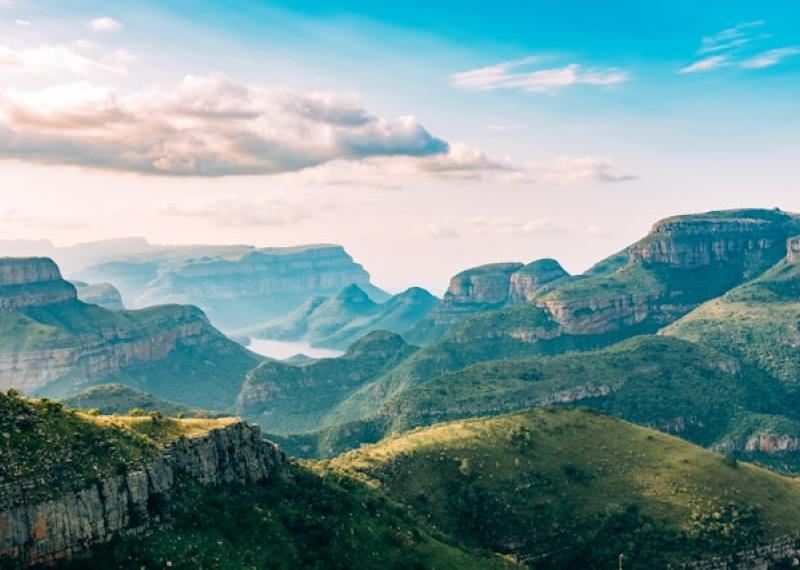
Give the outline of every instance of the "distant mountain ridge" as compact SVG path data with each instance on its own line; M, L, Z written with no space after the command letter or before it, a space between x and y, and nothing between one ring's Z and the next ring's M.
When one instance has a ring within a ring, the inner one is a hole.
M391 297L382 303L377 303L359 286L354 284L346 287L332 297L312 297L291 313L275 320L240 331L239 335L290 341L304 340L315 346L339 349L345 349L364 335L377 330L383 330L395 333L406 333L421 321L439 304L439 300L422 288L414 287Z
M356 284L377 301L385 300L389 295L370 283L370 276L341 246L324 244L282 248L257 248L250 246L161 246L152 252L120 257L87 267L76 273L74 277L91 282L109 282L120 290L128 306L139 307L169 303L192 304L201 307L215 324L228 330L242 328L285 314L302 304L308 297L332 295L350 284Z

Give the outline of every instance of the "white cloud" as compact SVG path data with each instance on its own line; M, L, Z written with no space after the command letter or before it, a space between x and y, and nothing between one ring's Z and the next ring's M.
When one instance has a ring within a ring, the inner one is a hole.
M62 75L66 72L77 75L88 76L99 73L123 74L127 72L129 67L136 57L124 50L120 50L98 57L94 57L86 53L78 53L88 51L76 45L78 49L65 45L43 45L35 48L21 49L14 49L0 44L0 74L3 70L38 75Z
M268 89L236 83L220 76L200 77L187 76L179 85L166 85L126 94L83 82L36 91L9 90L0 95L0 156L38 162L78 165L153 174L214 176L245 174L266 174L294 171L336 160L353 160L385 156L423 157L447 153L448 143L431 135L410 115L391 120L369 114L355 94L303 93L280 89Z
M99 17L91 20L88 24L89 29L96 32L114 32L119 30L122 28L122 24L118 21L110 17Z
M678 70L678 73L684 74L689 73L693 73L707 71L718 68L724 65L728 62L727 57L722 55L716 55L704 58L697 61Z
M15 22L16 25L22 27L29 27L32 23L28 20L20 19L16 19Z
M460 234L449 222L439 223L434 222L414 228L413 233L416 235L426 237L431 237L437 239L455 239L460 237Z
M743 22L710 36L703 37L701 41L701 46L697 53L701 54L725 51L743 46L752 40L751 34L753 30L759 28L765 24L764 20L756 20L758 21Z
M741 62L741 67L748 69L759 69L768 67L779 64L784 58L800 54L800 48L796 47L787 47L769 50L755 55Z
M769 67L779 64L784 58L800 54L800 49L796 46L786 46L765 50L757 51L755 48L757 44L772 37L768 34L763 33L757 34L757 30L766 23L762 20L741 23L710 36L704 37L697 52L701 57L692 63L678 69L677 73L684 74L710 71L722 68L753 69L760 69Z
M629 73L618 68L585 68L579 64L573 63L557 67L531 69L532 65L540 63L542 58L534 56L500 63L494 65L456 73L450 77L454 86L464 89L482 91L502 89L513 89L528 92L553 92L566 87L577 85L610 86L626 81Z
M532 162L527 165L528 171L535 179L537 185L547 187L565 187L582 186L600 183L609 183L629 181L638 178L634 175L623 171L612 161L608 159L592 157L573 157L563 156L548 162Z

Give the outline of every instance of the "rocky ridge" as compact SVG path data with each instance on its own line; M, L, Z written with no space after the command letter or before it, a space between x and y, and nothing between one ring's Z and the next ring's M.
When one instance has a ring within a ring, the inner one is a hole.
M182 438L168 444L164 452L127 469L113 477L81 485L66 480L49 487L46 497L34 492L41 485L36 481L16 481L0 487L0 560L21 561L23 567L50 564L87 555L93 546L106 543L115 537L141 534L161 521L152 504L168 500L172 490L178 482L186 478L193 479L205 485L228 483L246 484L269 479L286 459L276 446L261 439L259 427L237 422L195 437Z
M78 297L75 287L63 280L58 267L53 261L47 258L1 258L0 263L0 311L5 311L30 307L35 307L72 301Z

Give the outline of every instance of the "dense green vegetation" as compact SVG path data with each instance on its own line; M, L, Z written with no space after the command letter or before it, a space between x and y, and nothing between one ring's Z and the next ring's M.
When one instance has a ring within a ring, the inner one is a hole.
M377 331L367 335L351 346L342 357L316 360L308 363L298 365L277 361L266 361L248 375L239 398L237 411L240 415L259 422L265 430L277 433L311 430L330 423L328 416L333 409L352 392L369 383L396 366L414 352L416 348L406 344L399 335L383 331Z
M547 409L496 418L454 422L416 431L340 456L331 465L355 472L376 483L391 496L414 507L440 529L457 537L465 545L512 553L535 568L614 568L619 554L625 554L625 568L657 568L746 547L762 540L800 532L800 523L793 513L800 505L800 486L792 480L744 463L739 463L672 437L594 412Z
M641 336L597 352L574 353L552 357L484 362L453 373L446 374L397 394L385 402L376 413L363 419L328 427L313 433L288 437L281 443L292 453L304 456L330 456L366 443L374 443L389 434L452 419L499 414L560 402L570 405L583 405L601 409L630 421L674 433L705 446L740 440L756 433L800 434L800 418L797 397L787 392L782 384L760 371L743 367L735 359L685 341L667 337ZM793 468L795 461L782 457L785 468Z
M311 466L288 465L277 478L261 485L227 486L211 489L195 484L183 484L170 504L154 505L164 510L156 513L170 520L170 532L157 532L143 540L119 541L102 550L89 562L92 566L130 569L171 567L181 569L207 568L236 570L261 568L280 569L407 569L476 570L510 568L517 565L490 554L480 554L457 548L446 536L427 527L414 514L363 483L338 471ZM75 568L84 568L85 560Z
M783 261L778 264L759 278L707 303L666 329L664 333L697 342L735 356L748 363L757 366L794 387L800 386L800 354L797 349L800 344L800 265Z
M117 414L124 415L135 409L145 412L159 412L164 415L175 417L216 417L217 413L190 407L153 396L154 395L117 383L93 386L60 402L68 407L89 410L96 410L103 414Z

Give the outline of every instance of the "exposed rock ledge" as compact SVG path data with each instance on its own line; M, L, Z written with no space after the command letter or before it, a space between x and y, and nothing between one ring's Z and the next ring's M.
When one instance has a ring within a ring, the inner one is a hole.
M237 422L196 437L180 439L168 445L164 453L146 461L114 477L78 487L65 481L43 498L35 494L36 481L17 482L0 489L0 562L5 558L19 561L23 567L54 564L59 561L78 558L86 555L92 546L106 543L116 536L130 536L142 533L159 521L147 508L155 496L168 497L179 478L190 477L206 485L225 483L250 483L269 479L286 459L278 447L262 440L259 427Z
M70 301L77 299L77 293L75 287L62 279L58 266L50 258L0 258L0 310L11 310L34 306L41 306Z

